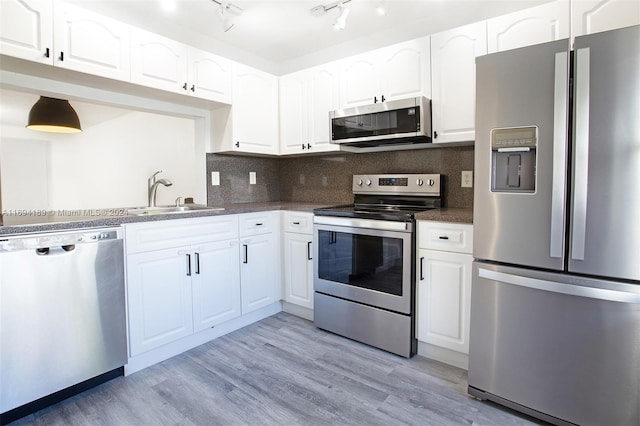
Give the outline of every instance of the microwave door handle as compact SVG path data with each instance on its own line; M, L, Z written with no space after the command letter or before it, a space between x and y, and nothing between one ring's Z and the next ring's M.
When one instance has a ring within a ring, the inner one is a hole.
M574 184L571 256L572 260L582 261L585 257L586 223L587 203L588 165L589 141L589 113L590 95L589 91L590 79L590 48L577 49L574 80L575 88L575 139L574 150L575 154L574 169Z
M568 126L568 82L569 58L567 50L555 54L554 109L553 156L551 213L550 236L550 258L562 258L563 254L564 236L565 198L566 176L566 165Z

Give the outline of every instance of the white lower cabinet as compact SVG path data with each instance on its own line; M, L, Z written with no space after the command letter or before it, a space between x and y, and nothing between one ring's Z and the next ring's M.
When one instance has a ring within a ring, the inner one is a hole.
M313 309L313 262L312 258L313 244L313 217L312 213L284 212L283 217L284 228L283 239L283 267L285 291L284 301L309 309Z
M133 356L189 335L193 333L192 310L192 296L191 279L187 274L186 256L187 248L174 248L135 254L127 257L127 277L129 317L130 351Z
M236 216L227 216L218 218L168 221L129 225L125 227L127 251L127 288L129 313L130 353L134 356L240 316L240 282L239 278L238 223ZM192 240L195 244L164 248L164 246ZM232 235L236 238L214 241L216 237ZM229 224L235 228L230 231L226 228Z
M242 295L242 311L243 315L269 305L280 300L281 296L279 245L279 212L262 212L260 213L251 213L239 215L240 219L240 234L241 258L240 271Z
M193 320L195 332L209 328L235 318L241 315L241 304L238 242L234 240L208 243L197 248L194 254L194 271L192 272Z
M463 368L467 368L467 358L469 347L469 341L472 264L473 258L471 254L472 225L443 223L422 221L418 225L418 246L417 321L417 337L419 341L419 353Z

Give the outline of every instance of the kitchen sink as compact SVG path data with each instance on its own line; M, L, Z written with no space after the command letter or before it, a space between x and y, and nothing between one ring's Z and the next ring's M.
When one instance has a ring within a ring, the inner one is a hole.
M132 208L127 209L127 214L136 216L160 214L172 214L196 211L220 211L225 209L222 207L209 207L204 205L192 204L186 204L188 205L174 206L176 205L168 206L140 207Z

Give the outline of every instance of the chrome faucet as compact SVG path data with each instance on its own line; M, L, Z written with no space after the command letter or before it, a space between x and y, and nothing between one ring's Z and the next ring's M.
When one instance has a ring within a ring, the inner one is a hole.
M156 175L163 172L160 170L154 173L148 180L148 207L156 207L156 195L157 189L159 185L163 185L167 187L172 185L172 182L166 179L160 179L156 180Z

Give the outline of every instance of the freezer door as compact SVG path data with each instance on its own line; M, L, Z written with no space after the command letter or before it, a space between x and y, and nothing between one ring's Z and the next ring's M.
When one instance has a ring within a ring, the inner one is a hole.
M577 273L634 280L640 280L640 264L638 257L640 244L640 25L622 29L575 38L574 91L574 115L575 127L573 145L573 195L571 216L569 270Z
M558 424L558 419L581 425L627 425L640 426L640 371L638 364L640 357L640 285L627 284L473 262L470 344L468 379L470 394L500 403Z
M562 40L530 47L483 56L476 59L477 92L476 117L475 166L476 183L474 195L474 257L513 264L561 270L564 263L564 243L568 136L569 40Z

